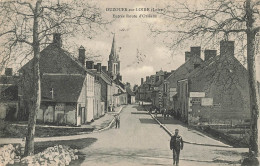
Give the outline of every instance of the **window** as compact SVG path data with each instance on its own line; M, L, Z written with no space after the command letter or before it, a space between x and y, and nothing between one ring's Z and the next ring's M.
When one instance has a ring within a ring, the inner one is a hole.
M113 69L114 73L114 74L118 74L117 69L118 71L118 64L116 63L112 64L114 65L114 71Z
M164 92L167 92L168 84L166 83L164 83Z

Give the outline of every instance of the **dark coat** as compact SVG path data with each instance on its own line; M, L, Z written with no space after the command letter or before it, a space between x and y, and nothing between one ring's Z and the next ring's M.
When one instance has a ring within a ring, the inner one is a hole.
M175 135L171 137L170 146L171 151L173 149L178 150L182 150L184 145L183 142L183 140L181 136L177 135L178 136Z

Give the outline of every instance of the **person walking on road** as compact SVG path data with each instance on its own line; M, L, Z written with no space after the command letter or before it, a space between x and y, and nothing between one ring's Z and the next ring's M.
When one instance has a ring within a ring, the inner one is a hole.
M176 165L178 166L179 164L179 160L180 150L183 150L183 146L184 146L182 137L178 134L179 132L179 130L177 129L175 129L175 133L172 137L171 135L170 146L170 148L173 152L173 165L177 164Z
M167 109L165 108L163 109L163 113L164 121L166 119L167 113Z
M120 117L118 113L117 115L115 115L116 128L120 128Z
M155 111L155 115L157 118L157 109L155 107L154 113Z

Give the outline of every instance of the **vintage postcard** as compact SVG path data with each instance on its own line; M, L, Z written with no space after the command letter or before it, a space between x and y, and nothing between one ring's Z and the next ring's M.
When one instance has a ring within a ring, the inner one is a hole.
M259 55L260 27L260 0L97 0L0 0L0 7L0 165L32 165L61 166L70 165L95 166L152 165L206 166L232 165L259 166L259 159L260 59Z

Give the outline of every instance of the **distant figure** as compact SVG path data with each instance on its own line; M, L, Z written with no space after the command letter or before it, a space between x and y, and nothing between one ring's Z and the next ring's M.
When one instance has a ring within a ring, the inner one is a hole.
M183 140L181 136L177 134L179 133L179 131L177 128L175 131L175 135L172 136L170 142L170 148L173 152L173 165L177 164L176 165L178 166L179 162L180 149L181 151L183 148Z
M163 113L164 121L166 119L167 113L167 109L165 107Z
M114 103L112 107L112 112L115 112L115 108Z
M120 117L118 113L117 115L115 115L116 128L120 128Z
M108 112L111 112L111 103L108 107Z
M249 154L248 158L245 158L242 163L241 166L259 166L259 161L257 159L254 151L250 151Z
M155 110L155 115L157 118L157 109L155 108L154 112Z
M166 116L167 121L169 118L169 110L167 108L165 112Z

